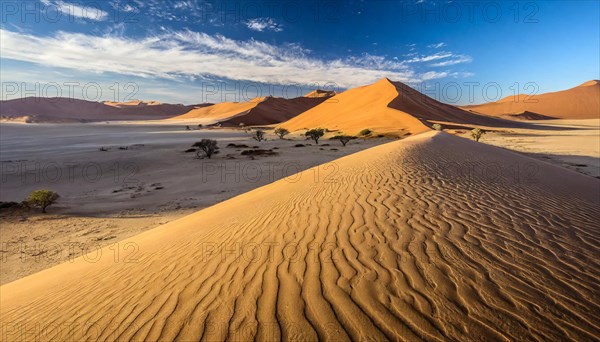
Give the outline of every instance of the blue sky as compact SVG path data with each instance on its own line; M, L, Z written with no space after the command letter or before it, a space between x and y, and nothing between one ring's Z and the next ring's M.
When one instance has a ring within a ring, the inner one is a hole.
M69 96L94 100L118 100L140 99L179 103L242 101L265 95L296 97L317 87L341 90L370 83L384 77L404 82L439 100L454 104L479 103L518 93L538 93L566 89L600 76L600 1L444 1L424 0L390 1L384 0L356 1L318 0L286 1L146 0L108 1L26 0L1 2L1 33L0 56L3 99L27 96Z

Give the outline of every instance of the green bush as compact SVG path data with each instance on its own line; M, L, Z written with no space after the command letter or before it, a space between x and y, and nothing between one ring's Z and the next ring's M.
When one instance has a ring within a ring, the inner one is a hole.
M315 128L317 129L312 129L307 131L305 134L305 136L315 141L316 144L318 144L319 139L324 136L325 130L321 128Z
M197 142L191 147L197 147L200 149L197 151L197 155L200 159L201 155L200 156L201 152L205 152L203 153L210 159L213 154L215 154L218 149L217 142L216 140L208 139L203 139L199 142Z
M471 131L472 138L473 137L477 143L485 132L479 128L476 128Z
M265 140L265 132L261 130L257 130L252 134L252 138L257 141L260 142L264 140Z
M36 190L31 192L25 201L28 205L41 208L43 213L46 213L46 208L56 202L59 197L58 193L48 190Z
M441 124L438 124L436 123L432 125L432 128L438 131L442 131L443 128Z
M344 135L340 135L332 138L334 140L338 140L343 144L341 145L346 146L348 142L352 140L357 139L357 137L353 136Z
M284 139L284 136L290 133L287 129L283 128L278 128L274 130L274 132L280 139Z
M359 135L362 136L367 136L372 134L372 131L369 129L362 129L364 130L360 131Z

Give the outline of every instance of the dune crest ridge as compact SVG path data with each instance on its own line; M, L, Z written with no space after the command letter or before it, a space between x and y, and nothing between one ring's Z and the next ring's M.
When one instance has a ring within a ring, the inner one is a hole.
M599 181L512 152L436 132L429 132L404 140L382 145L337 160L316 178L316 168L257 189L132 238L138 248L134 263L116 262L108 246L101 251L109 256L91 264L81 258L1 286L0 322L12 331L26 325L42 327L78 324L71 329L45 331L42 339L197 340L251 339L396 340L590 340L599 339L597 281L599 275ZM517 165L526 170L517 175L506 165ZM492 164L501 169L499 173L487 172Z

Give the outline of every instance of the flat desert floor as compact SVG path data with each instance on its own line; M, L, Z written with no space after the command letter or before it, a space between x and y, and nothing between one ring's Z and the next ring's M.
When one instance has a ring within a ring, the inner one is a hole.
M39 210L21 211L0 211L0 237L2 260L0 271L0 283L4 284L60 263L73 260L85 253L95 253L103 246L110 245L114 248L135 248L135 243L126 239L143 232L282 178L290 182L298 182L297 173L316 166L312 179L328 179L338 170L334 159L390 141L385 139L354 140L344 147L337 141L321 140L319 146L295 133L285 137L294 140L282 140L272 135L260 143L250 138L250 134L240 130L185 130L186 124L145 123L51 124L0 123L0 170L2 178L0 200L20 202L34 189L51 189L62 195L59 202L48 209L49 214L40 214ZM197 159L196 154L183 152L203 138L219 140L220 152L211 159ZM254 146L267 150L272 149L277 155L249 157L240 155L242 151L252 150ZM248 147L228 148L228 144L248 145ZM300 143L305 147L294 147ZM192 122L185 123L193 127ZM103 147L108 151L99 151Z
M366 149L335 161L337 167L331 178L314 178L315 168L303 171L297 182L281 179L131 238L135 248L126 252L108 245L98 254L87 255L1 286L0 320L8 339L28 333L45 340L338 340L522 341L526 340L583 341L600 339L598 283L600 276L599 180L522 154L440 132L428 132L413 137ZM530 167L535 173L514 173L514 168Z
M538 126L543 126L557 128L558 130L511 129L510 131L496 131L488 133L482 138L482 142L493 145L503 147L528 154L532 157L538 158L600 179L600 118L591 120L541 120L530 122Z

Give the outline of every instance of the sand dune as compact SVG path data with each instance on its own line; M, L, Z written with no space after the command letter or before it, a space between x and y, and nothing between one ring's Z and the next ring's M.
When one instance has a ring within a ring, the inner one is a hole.
M596 119L600 118L600 82L596 80L592 80L581 85L567 90L536 95L531 96L527 95L510 96L495 102L478 105L467 106L463 107L464 109L480 113L499 116L520 113L528 111L555 118L570 119Z
M221 121L224 126L237 126L241 123L254 126L259 125L266 125L277 124L288 120L320 104L329 99L329 96L300 97L291 99L268 97L263 101L259 103L253 108L244 113L227 120Z
M510 127L515 124L508 121L470 113L456 107L439 102L401 83L384 78L373 84L352 89L336 95L324 103L280 125L291 131L320 127L329 129L342 131L347 134L356 134L367 128L381 134L401 135L419 133L427 130L431 122L450 122L455 124L474 125L497 127Z
M303 97L289 99L273 97L272 96L257 98L247 102L224 102L208 107L193 110L183 115L173 118L174 120L197 119L213 119L225 126L238 126L242 123L248 126L277 124L290 119L305 111L318 105L325 101L331 96L331 92L316 90Z
M524 111L524 112L512 114L506 114L501 116L501 117L509 119L520 120L549 120L558 119L553 117L552 117L532 112L528 111Z
M520 340L596 340L600 338L598 286L600 245L598 220L600 181L504 150L436 132L428 133L369 149L337 160L331 172L317 177L312 169L292 178L276 182L132 238L133 247L114 258L114 248L102 249L102 258L92 263L80 258L1 287L0 319L6 339L14 339L22 328L29 338L64 340L253 340L419 340L499 341Z
M327 97L331 97L336 95L336 92L334 91L330 91L318 89L316 89L304 95L304 97L311 98Z
M147 106L152 106L159 105L163 104L157 101L148 101L134 100L130 100L132 101L122 102L106 101L102 102L103 104L121 108L135 106L133 107Z
M182 115L173 118L174 120L189 119L209 119L222 120L246 113L251 109L255 107L265 99L263 98L256 98L247 102L223 102L201 108L194 109Z
M188 112L195 108L206 104L189 106L168 104L154 104L150 105L139 102L137 105L117 102L105 103L66 98L47 98L29 97L27 98L0 101L0 115L4 118L21 118L28 122L79 122L125 120L132 120L163 119L179 115Z

